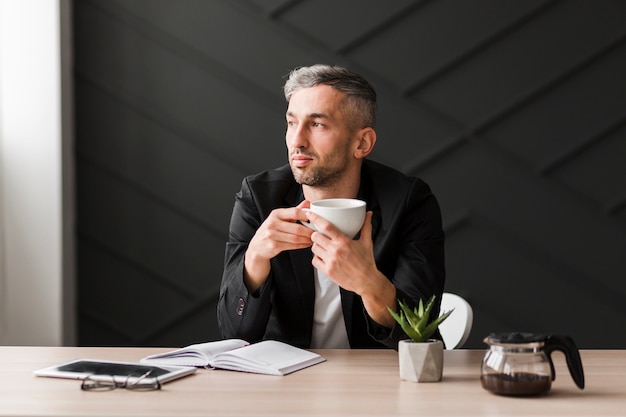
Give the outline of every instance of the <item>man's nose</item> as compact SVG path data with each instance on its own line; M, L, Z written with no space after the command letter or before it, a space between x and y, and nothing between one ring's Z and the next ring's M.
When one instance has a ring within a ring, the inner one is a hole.
M287 135L288 145L292 148L305 148L308 144L308 138L305 131L302 126L302 124L300 124L288 131Z

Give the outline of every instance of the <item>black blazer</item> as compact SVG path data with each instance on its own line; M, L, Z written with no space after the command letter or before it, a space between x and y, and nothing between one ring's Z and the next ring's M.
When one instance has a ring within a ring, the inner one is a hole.
M265 284L254 294L250 294L243 282L243 259L249 242L260 225L275 208L294 207L304 199L301 186L295 182L289 165L244 178L240 192L236 196L225 253L225 264L218 304L218 323L224 338L242 338L252 343L266 339L274 339L305 348L310 346L313 322L314 292L312 253L309 248L283 252L271 260L271 273ZM437 304L432 316L438 313L445 280L444 255L444 236L439 205L429 187L422 180L410 177L376 162L364 160L358 198L367 201L367 210L373 211L372 230L377 268L396 286L398 298L414 306L421 297L425 301L433 294L437 294ZM350 346L356 348L397 347L398 340L406 337L398 325L390 330L374 322L366 313L361 298L352 292L341 289L342 305Z

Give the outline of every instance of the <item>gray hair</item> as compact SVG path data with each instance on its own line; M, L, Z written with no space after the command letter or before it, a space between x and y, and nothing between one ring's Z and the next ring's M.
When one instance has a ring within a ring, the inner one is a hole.
M297 68L291 71L284 86L284 95L288 102L295 91L300 89L313 87L319 85L327 85L345 94L347 98L344 108L352 128L357 129L368 127L374 128L376 123L376 91L365 78L343 67L323 65L317 65Z

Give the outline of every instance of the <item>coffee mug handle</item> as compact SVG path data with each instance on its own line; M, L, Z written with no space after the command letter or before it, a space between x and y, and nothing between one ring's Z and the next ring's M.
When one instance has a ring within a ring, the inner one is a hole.
M300 223L305 226L315 231L317 231L317 229L315 225L309 221L304 221L306 222L301 221ZM301 208L302 211L308 212L311 210L308 208Z

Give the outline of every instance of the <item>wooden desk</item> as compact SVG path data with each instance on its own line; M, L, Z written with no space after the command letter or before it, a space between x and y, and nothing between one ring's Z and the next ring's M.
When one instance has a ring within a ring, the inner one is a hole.
M116 348L0 347L0 416L243 416L248 415L273 417L287 415L320 416L479 416L495 415L504 416L619 416L626 414L626 350L614 351L589 350L581 352L586 378L586 389L582 391L575 386L569 375L561 353L554 354L557 377L548 395L536 398L499 397L483 390L479 381L482 350L445 351L444 380L438 383L417 383L402 381L399 377L396 352L387 350L318 350L328 361L284 377L279 377L224 371L199 370L196 374L164 385L162 391L148 392L133 392L121 389L107 392L82 392L79 381L36 377L31 373L36 369L79 358L90 358L135 361L146 355L169 349Z

